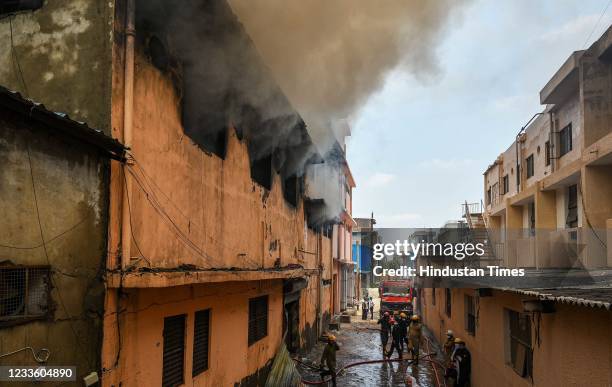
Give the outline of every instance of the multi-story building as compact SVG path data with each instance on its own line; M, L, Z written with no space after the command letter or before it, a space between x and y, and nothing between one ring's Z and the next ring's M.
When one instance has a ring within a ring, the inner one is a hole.
M124 149L122 145L101 132L70 119L67 115L50 111L43 105L23 98L20 94L0 87L0 159L2 163L0 175L0 327L0 364L16 366L73 366L74 381L100 371L103 315L104 317L106 242L108 219L110 159L122 160Z
M526 269L526 277L497 278L475 285L471 289L455 288L441 280L436 287L421 290L421 302L424 321L438 339L442 340L448 328L465 341L472 354L472 386L489 386L493 382L506 386L558 386L581 385L604 386L611 385L610 363L612 358L612 247L612 104L612 27L586 50L572 53L541 91L540 98L546 108L520 130L515 141L484 172L485 211L466 204L464 208L470 238L480 240L487 245L487 265Z
M355 218L356 225L353 229L352 237L353 243L353 257L354 261L358 262L360 282L360 288L358 294L358 299L368 293L366 289L375 286L374 277L372 271L374 265L372 255L372 246L378 242L379 237L377 232L374 227L376 223L372 213L371 218Z
M183 2L181 8L169 1L78 1L33 3L35 7L0 20L1 31L11 31L0 40L5 56L0 55L0 81L32 98L45 101L50 109L67 111L76 120L88 122L129 147L125 160L111 162L107 214L101 220L108 230L101 241L83 237L80 242L104 249L104 307L94 331L101 339L88 346L89 351L100 354L96 369L104 385L252 385L265 379L275 353L283 343L292 351L311 346L325 329L335 309L340 307L339 269L333 257L351 262L347 255L332 255L333 224L337 223L343 251L350 251L350 227L350 190L354 185L345 161L340 169L317 151L304 122L276 84L241 25L225 0ZM306 173L316 165L326 165L342 181L344 210L334 214L331 198L319 186L320 197L305 196L306 187L315 187L319 182L307 180ZM76 355L77 346L65 345Z

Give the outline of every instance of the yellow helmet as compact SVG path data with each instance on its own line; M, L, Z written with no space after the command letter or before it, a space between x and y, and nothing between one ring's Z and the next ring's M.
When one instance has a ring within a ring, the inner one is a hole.
M461 344L465 342L460 338L455 338L454 341L455 344Z
M327 338L329 342L330 341L336 341L336 337L332 334L328 334Z
M417 321L419 320L419 316L417 315L413 315L411 318L412 321Z
M402 318L406 318L407 317L405 313L401 312L403 313L400 313L400 315Z

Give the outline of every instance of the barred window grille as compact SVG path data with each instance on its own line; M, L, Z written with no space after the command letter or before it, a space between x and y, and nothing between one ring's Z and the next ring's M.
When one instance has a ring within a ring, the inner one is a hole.
M4 325L23 322L34 319L38 319L46 317L49 312L50 284L51 284L49 267L45 266L0 266L0 324Z
M163 360L162 387L172 387L180 385L184 383L184 362L185 340L185 328L186 314L165 317L163 331Z
M193 362L192 375L194 377L207 370L209 365L210 317L210 309L198 311L195 314L194 333L193 356Z
M268 310L268 295L249 299L249 314L248 337L248 342L249 346L267 336Z

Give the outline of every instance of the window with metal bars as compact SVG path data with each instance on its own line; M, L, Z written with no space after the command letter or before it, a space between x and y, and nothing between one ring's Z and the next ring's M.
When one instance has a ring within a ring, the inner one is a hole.
M249 346L267 336L268 314L268 295L249 299L249 313L248 336L248 344Z
M532 153L531 155L527 157L526 162L526 168L527 178L529 178L533 176L534 174L534 157Z
M193 359L192 376L197 376L208 369L209 361L209 344L210 322L210 309L198 311L195 313L194 332Z
M50 297L50 268L47 266L0 266L0 326L16 324L47 317L49 313Z
M578 202L577 185L572 185L568 187L567 194L567 207L566 224L566 228L574 228L578 226Z
M533 374L533 350L531 342L531 321L529 315L510 310L506 310L509 330L508 332L509 338L508 343L510 347L508 352L509 356L509 363L518 374L523 377L531 377Z
M184 383L184 363L185 341L185 328L186 314L183 314L164 318L163 337L163 360L162 387L173 387Z

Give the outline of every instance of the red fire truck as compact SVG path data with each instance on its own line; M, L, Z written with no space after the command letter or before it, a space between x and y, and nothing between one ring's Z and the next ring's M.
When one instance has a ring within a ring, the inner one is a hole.
M409 317L413 314L413 306L412 302L414 294L414 289L412 286L412 281L408 280L398 280L394 281L388 280L390 281L381 281L379 286L380 306L381 314L388 310L392 314L395 312L403 312L407 313Z

